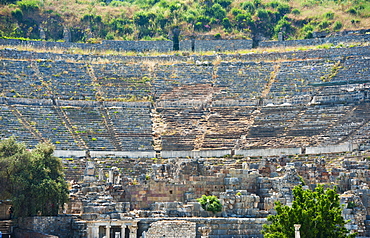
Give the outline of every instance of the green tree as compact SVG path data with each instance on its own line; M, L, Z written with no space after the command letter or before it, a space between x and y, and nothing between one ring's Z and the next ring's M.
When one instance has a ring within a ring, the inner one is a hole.
M16 216L49 215L57 215L59 210L68 199L68 188L62 172L62 165L60 159L53 156L54 146L48 143L43 143L38 145L31 151L27 150L25 145L16 142L14 138L0 141L0 185L4 188L0 192L1 199L11 199L13 203Z
M202 195L202 197L197 199L197 200L200 204L203 209L207 211L211 212L214 214L216 214L218 212L222 211L222 205L219 199L215 196L210 196Z
M301 238L334 238L355 237L355 234L348 234L348 230L343 226L347 223L341 215L342 209L340 203L339 195L332 189L324 190L323 186L319 185L314 191L308 190L304 190L301 185L295 187L293 190L294 200L292 206L285 206L278 202L276 203L275 208L278 214L268 216L268 220L272 224L264 224L262 232L265 238L287 238L294 237L294 224L301 224L300 232L301 234Z

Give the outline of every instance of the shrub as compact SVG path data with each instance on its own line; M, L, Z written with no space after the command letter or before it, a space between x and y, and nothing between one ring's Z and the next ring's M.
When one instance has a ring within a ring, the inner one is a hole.
M247 11L252 14L254 14L256 9L254 4L253 3L248 1L249 2L245 2L241 3L241 8Z
M268 3L267 6L268 6L275 9L280 5L280 3L276 1L272 1Z
M197 199L201 206L204 210L212 212L214 214L216 214L218 212L222 211L222 205L218 198L215 196L210 196L202 195L202 197Z
M333 30L336 30L334 31L340 30L343 26L343 25L340 21L336 21L333 26Z
M110 2L109 6L116 7L121 7L126 5L126 3L122 1L114 1Z
M290 12L292 12L292 14L296 15L300 15L300 13L301 13L299 9L294 9Z
M265 22L269 22L270 20L270 18L267 10L263 9L258 9L257 14L258 18L262 21Z
M312 25L308 24L306 25L302 28L302 35L304 39L308 39L313 38L313 29L314 29Z
M213 17L217 19L222 19L226 17L226 11L221 5L216 3L217 4L214 4L211 8L206 10L206 14L211 17Z
M19 21L22 21L23 19L23 13L21 9L15 9L15 10L11 12L12 17L13 17Z
M277 9L281 16L285 15L286 14L290 13L290 6L286 4L282 4L278 6Z
M214 36L215 39L221 39L221 34L220 33L216 33Z
M349 8L346 12L353 15L357 15L358 13L356 9L354 8Z
M224 18L223 20L222 18L222 26L226 29L228 29L232 27L232 26L229 19L228 18Z
M110 32L106 35L106 40L114 40L114 33Z
M328 19L332 20L330 19L334 19L334 12L328 12L324 14L324 18Z
M201 31L203 27L203 23L201 22L197 22L194 26L194 30L197 31Z
M236 16L243 13L243 11L237 8L233 8L232 10L231 8L231 14L234 16Z
M231 0L216 0L215 2L219 4L224 8L226 8L230 6L232 2Z
M135 13L133 17L134 21L135 24L141 26L145 26L149 24L150 17L149 19L148 13L142 11L140 12Z
M21 10L26 11L34 11L38 10L40 6L40 2L36 0L23 0L18 2L17 3L18 7L19 6Z
M320 29L324 29L328 27L330 24L331 23L327 21L325 20L321 22L318 26Z

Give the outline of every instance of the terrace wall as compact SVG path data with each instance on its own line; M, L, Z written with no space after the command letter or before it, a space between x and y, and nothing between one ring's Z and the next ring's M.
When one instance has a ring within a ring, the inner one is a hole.
M61 49L68 50L74 48L88 50L98 50L102 51L107 50L125 51L144 52L151 51L168 52L173 50L173 41L118 41L104 40L100 43L94 44L81 43L61 42L35 41L25 41L13 39L0 39L0 45L19 46L52 49ZM277 41L259 41L257 46L262 48L277 47L313 46L327 43L336 45L357 42L367 42L370 38L370 34L364 34L356 35L351 35L299 40ZM180 41L180 51L234 51L239 50L252 49L253 41L251 40L197 40L188 40Z

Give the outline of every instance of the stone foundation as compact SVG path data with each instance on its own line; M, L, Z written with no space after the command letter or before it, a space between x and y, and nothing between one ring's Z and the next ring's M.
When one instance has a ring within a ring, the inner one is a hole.
M143 232L143 236L146 238L164 238L162 237L171 238L194 238L196 235L196 223L192 222L184 221L159 221L151 224L150 227L147 232Z

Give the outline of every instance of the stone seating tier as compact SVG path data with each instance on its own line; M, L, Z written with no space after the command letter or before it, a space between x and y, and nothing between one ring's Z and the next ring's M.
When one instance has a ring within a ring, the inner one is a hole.
M297 147L312 145L329 145L347 141L351 138L357 142L368 141L360 132L368 131L367 109L363 105L370 98L366 84L369 60L363 55L369 51L368 47L351 49L332 49L323 51L237 55L194 56L188 58L180 57L175 62L173 57L160 61L161 57L155 58L122 57L115 61L100 61L81 58L72 60L56 60L56 54L27 54L32 60L25 61L26 53L17 56L5 50L0 53L6 57L0 61L1 96L8 98L25 99L24 104L15 106L18 112L10 110L6 101L1 102L4 121L8 120L1 132L4 138L12 135L34 146L42 138L51 140L61 150L81 149L81 145L92 150L153 151L154 136L156 148L164 150L196 150L277 147L281 146L290 147L292 142ZM134 104L141 100L147 100L148 105L144 107L122 106L117 104ZM53 104L36 106L42 100L51 98ZM152 110L157 112L159 121L154 123ZM62 59L76 56L58 55ZM28 104L27 99L36 99ZM37 56L46 58L35 60Z

